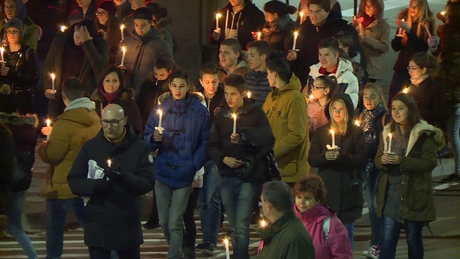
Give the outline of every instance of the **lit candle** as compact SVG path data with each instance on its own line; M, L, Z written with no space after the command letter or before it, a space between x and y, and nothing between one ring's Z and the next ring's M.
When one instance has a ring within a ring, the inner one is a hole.
M120 66L124 67L125 58L126 52L126 47L124 46L122 46L122 57Z
M265 220L261 220L260 223L260 227L263 228L267 226L267 222Z
M56 74L52 73L50 75L52 79L52 93L54 94L56 92L55 87L55 75Z
M2 62L4 63L4 48L2 47L0 47L0 51L1 57Z
M314 99L314 95L312 93L309 97L309 99L310 101Z
M257 40L260 41L261 39L261 32L259 32L261 31L257 32Z
M120 25L121 36L121 40L124 40L124 31L125 25L123 24Z
M355 120L354 123L356 126L360 126L360 124L359 120Z
M433 37L432 36L432 35L426 22L424 23L424 27L427 33L429 38Z
M216 31L219 30L219 19L222 15L219 13L217 13L215 17L216 17Z
M60 26L61 33L62 32L63 32L68 28L64 25Z
M442 11L441 14L443 17L445 15L445 11Z
M402 92L405 94L408 94L409 92L409 88L404 88Z
M294 39L292 51L293 49L295 52L296 48L296 43L298 36L298 31L295 31L294 34Z
M304 12L300 12L299 14L300 18L300 24L301 26L303 22Z
M332 128L330 131L330 132L332 136L332 148L336 147L335 146L335 132Z
M226 259L230 259L229 244L229 242L228 238L225 238L224 241L226 253Z
M363 26L361 22L359 24L360 35L363 35Z
M391 151L392 147L391 149L392 143L392 133L389 133L388 136L389 140L388 144L388 148L387 152L390 153L391 153Z
M162 124L162 110L160 109L158 109L159 119L159 123L158 128L161 128Z
M48 119L46 120L47 128L47 133L46 140L49 141L50 136L51 132L51 128L50 127L51 122L50 119Z
M402 36L403 31L401 26L400 28L399 26L398 35L396 36ZM400 21L404 22L406 20L403 19Z
M247 98L250 99L251 97L251 92L249 90L247 93Z
M112 164L112 163L111 159L108 159L107 161L107 165L110 169Z
M234 112L232 115L234 121L233 126L233 134L236 134L236 126L237 116Z

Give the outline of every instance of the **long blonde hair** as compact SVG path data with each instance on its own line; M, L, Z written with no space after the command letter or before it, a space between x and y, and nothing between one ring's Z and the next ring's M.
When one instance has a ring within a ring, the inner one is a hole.
M340 98L335 98L331 100L329 107L329 112L331 124L331 129L333 129L338 135L345 136L347 132L347 126L350 115L348 111L347 106L344 100ZM332 107L334 103L336 103L337 102L343 104L345 108L346 114L344 121L340 124L337 124L333 118L333 112Z
M410 0L409 8L413 2L417 2L419 11L417 15L414 19L411 17L409 9L403 11L400 15L399 19L405 18L410 29L414 21L418 21L417 32L416 30L416 35L420 38L424 29L424 24L426 22L431 35L435 36L435 32L434 30L435 26L435 22L433 14L429 7L427 0ZM403 36L403 44L407 43L408 38L406 33L404 31ZM425 41L429 37L427 32L425 35ZM406 16L402 18L401 16ZM406 14L404 15L404 11Z

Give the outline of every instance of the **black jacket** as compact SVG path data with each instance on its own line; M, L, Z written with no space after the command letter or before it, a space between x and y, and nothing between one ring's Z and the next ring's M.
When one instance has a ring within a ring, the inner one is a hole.
M226 106L226 102L224 94L224 90L222 86L219 85L216 92L214 96L210 99L206 96L205 91L206 90L202 89L200 91L203 95L205 99L206 105L210 114L210 117L211 121L214 121L215 114L217 114L218 110L223 107Z
M293 39L293 35L296 25L294 21L288 15L285 17L279 18L276 23L269 23L267 22L262 30L262 35L263 35L261 39L267 42L273 51L271 57L285 57L288 50L292 49Z
M74 194L84 197L90 197L84 209L85 229L84 236L85 244L90 247L97 247L109 250L121 249L134 247L143 243L141 224L141 196L153 189L155 179L154 178L153 159L150 153L149 147L128 128L124 138L117 146L108 141L101 130L97 136L84 144L73 165L68 177L69 186ZM109 180L111 187L107 192L99 194L94 191L94 186L98 180L88 179L88 162L93 159L99 167L106 168L109 157L112 161L112 168L116 168L125 176L120 182Z
M159 97L164 93L169 91L168 84L168 80L162 81L157 80L153 81L150 79L146 79L142 84L139 93L137 97L137 105L140 111L142 124L142 128L144 128L152 110L159 104Z
M309 164L313 167L319 167L319 174L322 178L328 191L325 203L336 212L343 223L349 223L361 217L363 201L362 190L362 172L368 157L367 150L367 146L364 137L363 131L360 127L353 124L350 117L347 126L347 132L345 136L335 135L335 139L336 145L340 147L338 158L334 161L327 160L325 154L327 150L326 145L331 145L330 122L316 130L311 143L308 159ZM349 116L353 114L353 107L351 100L347 94L338 94L333 97L338 97L345 101ZM327 118L329 118L329 103L325 109Z

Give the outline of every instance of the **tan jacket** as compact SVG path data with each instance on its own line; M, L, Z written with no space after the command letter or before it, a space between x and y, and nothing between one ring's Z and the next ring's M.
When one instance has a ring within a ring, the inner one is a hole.
M369 78L376 79L381 79L383 71L384 63L384 59L383 54L387 53L389 49L390 43L390 27L388 23L383 19L378 19L371 23L364 31L365 37L362 43L365 58L367 63L366 70L368 72ZM359 30L359 26L356 26L357 30Z

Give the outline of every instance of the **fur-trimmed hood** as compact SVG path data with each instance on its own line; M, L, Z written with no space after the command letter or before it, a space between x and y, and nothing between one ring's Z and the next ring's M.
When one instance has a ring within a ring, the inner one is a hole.
M38 118L36 114L19 115L15 113L9 114L0 112L0 121L8 125L19 126L30 125L28 126L38 127Z
M118 101L122 101L121 102L129 99L133 99L135 96L135 90L133 89L124 87L124 88L121 89L116 99L114 100ZM105 97L102 94L99 89L96 89L92 94L90 99L96 102L108 103Z

